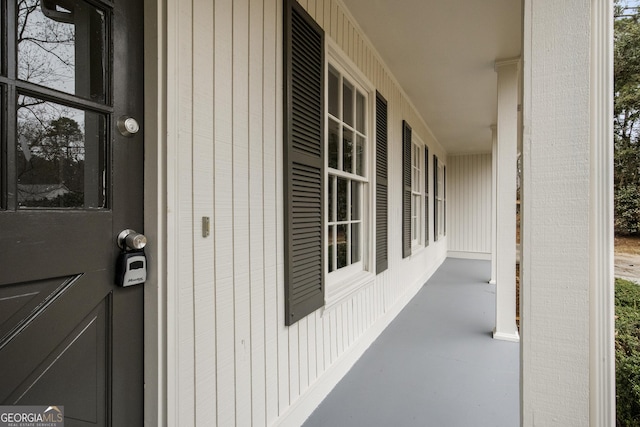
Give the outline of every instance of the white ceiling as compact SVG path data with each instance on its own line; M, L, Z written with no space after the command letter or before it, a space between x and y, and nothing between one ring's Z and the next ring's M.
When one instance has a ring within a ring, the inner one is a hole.
M491 152L491 125L496 123L497 75L494 70L495 61L520 56L522 41L522 0L342 0L376 48L439 141L450 154Z

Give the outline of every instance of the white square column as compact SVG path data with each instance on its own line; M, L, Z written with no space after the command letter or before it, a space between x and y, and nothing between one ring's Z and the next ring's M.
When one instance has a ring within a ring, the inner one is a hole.
M491 125L492 137L492 189L491 198L492 196L491 205L491 277L489 283L495 286L496 282L496 265L497 255L496 242L497 238L496 234L497 232L497 202L496 198L497 188L497 129L496 125Z
M516 323L516 221L517 175L518 117L519 75L519 58L496 62L498 102L497 121L497 141L494 153L496 178L496 251L495 255L496 273L496 325L492 335L496 339L519 342L519 335Z
M523 148L521 302L521 426L615 426L615 389L613 252L613 2L606 0L524 0L523 82Z

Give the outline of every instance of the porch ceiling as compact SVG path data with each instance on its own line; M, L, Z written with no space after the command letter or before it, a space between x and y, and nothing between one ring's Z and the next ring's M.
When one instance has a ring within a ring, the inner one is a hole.
M520 56L522 41L522 0L439 0L435 1L415 0L344 0L345 4L377 49L438 140L450 154L491 152L491 134L490 125L495 124L497 100L497 75L494 70L494 62L498 59L508 59Z

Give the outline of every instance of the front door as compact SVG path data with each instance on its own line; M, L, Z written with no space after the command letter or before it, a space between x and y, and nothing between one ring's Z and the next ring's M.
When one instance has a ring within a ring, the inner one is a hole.
M0 405L64 405L65 426L103 425L134 426L142 424L143 392L143 285L122 288L114 284L118 247L115 239L123 228L143 232L143 132L122 126L122 118L131 117L141 123L143 115L143 77L142 0L6 0L1 2L0 85L0 330Z

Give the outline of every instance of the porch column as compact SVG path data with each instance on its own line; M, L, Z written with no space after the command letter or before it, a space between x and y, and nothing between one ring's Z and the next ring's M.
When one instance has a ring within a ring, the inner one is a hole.
M496 254L496 324L493 334L493 338L510 341L520 341L516 323L516 216L518 116L518 88L519 58L496 62L498 102L497 118L496 169L496 225Z
M613 256L613 67L613 2L604 0L525 0L523 54L524 97L523 204L521 323L523 333L521 351L521 426L616 426L615 389Z
M491 277L489 283L495 285L496 283L496 262L497 258L496 247L497 235L496 237L497 229L496 209L497 207L496 199L497 187L497 130L496 125L491 125L492 137L492 172L491 217Z

